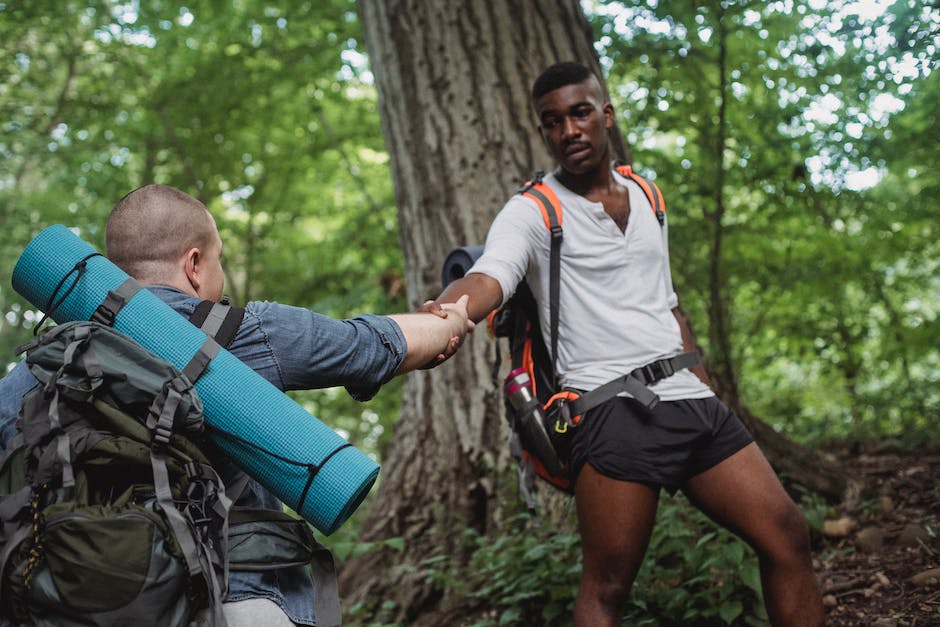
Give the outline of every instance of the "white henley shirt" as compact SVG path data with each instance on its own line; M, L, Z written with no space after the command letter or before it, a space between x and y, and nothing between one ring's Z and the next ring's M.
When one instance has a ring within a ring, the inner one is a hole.
M565 188L552 173L543 179L555 192L563 208L562 222L563 234L560 277L558 356L557 369L563 385L588 391L649 362L679 354L683 349L679 325L671 310L679 304L670 277L667 228L659 223L645 194L636 183L615 173L617 180L628 188L631 209L626 232L622 232L600 203L593 202ZM525 277L539 305L540 322L546 346L550 346L549 307L549 276L550 236L535 200L516 195L508 201L490 226L483 254L467 273L483 273L495 279L501 286L504 302L511 297L520 281ZM650 387L663 401L711 397L714 392L686 368Z

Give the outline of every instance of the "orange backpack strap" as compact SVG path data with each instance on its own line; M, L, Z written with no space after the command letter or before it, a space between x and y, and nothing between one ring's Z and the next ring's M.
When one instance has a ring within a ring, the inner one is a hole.
M655 183L633 172L632 166L625 164L617 164L615 167L616 171L623 176L632 180L640 186L650 203L660 225L664 225L666 206L661 192Z
M546 184L542 182L543 172L536 172L531 181L527 182L519 192L520 195L533 199L540 209L546 226L551 235L550 252L549 306L550 312L550 335L551 341L550 352L553 376L556 376L558 333L558 318L560 282L560 265L561 245L563 237L562 226L562 206L555 192Z
M530 198L535 201L541 212L547 230L553 233L561 228L563 212L561 204L555 192L547 185L542 182L544 172L536 172L531 180L527 182L518 192L522 196Z

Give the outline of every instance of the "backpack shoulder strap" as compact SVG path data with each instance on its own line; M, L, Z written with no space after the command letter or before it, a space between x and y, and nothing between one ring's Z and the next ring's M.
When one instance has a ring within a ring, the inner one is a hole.
M666 206L661 192L655 183L635 173L630 165L621 163L617 163L615 167L616 171L623 176L632 180L639 185L648 199L652 207L654 213L661 226L664 224Z
M534 199L541 212L547 230L552 233L556 230L561 231L563 213L561 205L556 194L547 184L543 183L544 172L539 171L534 174L531 180L526 182L517 193L522 196Z
M202 330L216 341L222 347L227 348L234 338L245 314L245 309L204 299L197 306L189 318L190 322Z
M546 184L542 182L544 172L536 172L531 181L527 182L518 193L525 197L532 198L539 207L551 238L549 288L550 329L552 370L552 376L555 377L555 367L557 362L559 293L560 279L560 255L563 236L562 225L562 219L563 213L561 204L555 192Z

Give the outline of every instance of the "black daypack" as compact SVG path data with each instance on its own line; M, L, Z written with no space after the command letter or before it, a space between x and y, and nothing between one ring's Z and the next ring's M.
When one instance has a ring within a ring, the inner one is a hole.
M331 555L315 541L306 522L281 512L231 507L245 485L224 486L210 461L216 451L208 440L201 402L193 384L220 347L210 338L182 372L105 323L114 320L114 303L127 301L140 285L130 281L113 293L91 321L70 322L50 328L25 347L27 364L39 383L24 397L16 434L0 467L0 611L18 624L49 625L225 625L220 605L225 597L229 570L267 570L312 563L317 586L318 624L339 624L339 606ZM206 301L198 306L191 320L225 345L232 340L245 311Z
M498 372L501 362L498 339L508 339L511 377L521 370L527 374L533 399L528 406L535 405L541 424L535 425L535 411L525 411L524 415L509 403L510 381L504 387L510 430L510 449L518 461L520 488L529 508L535 510L532 494L535 475L568 494L575 488L567 462L571 431L587 411L621 392L627 392L645 407L652 409L660 400L647 386L671 375L677 370L698 364L700 360L698 353L685 353L648 364L583 394L561 388L556 369L558 334L561 248L563 237L561 205L553 190L542 181L543 173L538 172L516 194L532 199L538 206L550 238L549 280L550 346L545 345L539 319L537 303L525 279L518 285L514 295L488 318L490 333L497 339L496 360L493 370L494 383L498 385ZM449 254L444 266L442 281L445 285L461 276L483 252L483 246L459 248ZM629 165L616 164L616 171L639 185L648 199L660 225L665 224L665 202L656 184L636 174Z

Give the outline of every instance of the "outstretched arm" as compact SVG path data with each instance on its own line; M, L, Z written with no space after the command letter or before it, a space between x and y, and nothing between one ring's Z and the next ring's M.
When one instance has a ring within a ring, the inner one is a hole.
M501 304L502 298L502 291L497 281L486 275L479 273L472 273L449 284L436 300L428 300L418 308L418 312L429 313L442 318L448 318L449 304L468 296L467 312L471 321L475 323L485 318L490 312ZM432 368L438 366L449 358L456 349L452 352L439 354L432 360L420 367L425 368Z
M402 374L427 365L432 362L439 363L452 355L462 343L467 333L472 332L475 326L473 321L468 318L467 307L468 298L466 296L441 306L444 315L423 312L413 313L393 314L388 317L396 322L404 335L407 346L407 353L398 374Z
M485 274L479 273L472 273L454 281L448 285L436 300L428 301L420 307L418 311L434 313L441 316L443 304L455 302L464 295L468 296L467 311L470 319L475 322L482 320L502 303L502 290L498 281Z

